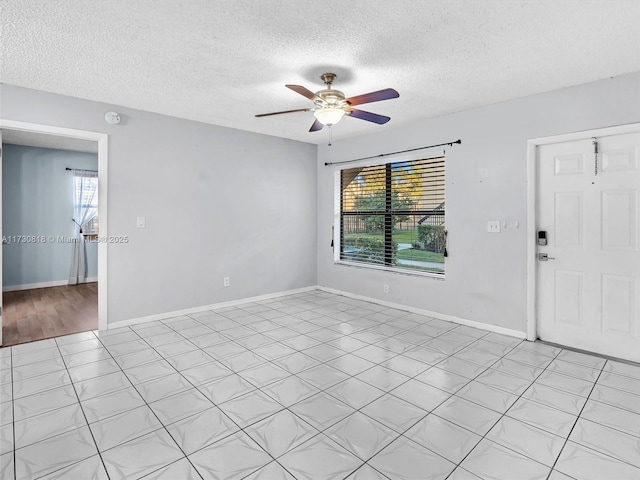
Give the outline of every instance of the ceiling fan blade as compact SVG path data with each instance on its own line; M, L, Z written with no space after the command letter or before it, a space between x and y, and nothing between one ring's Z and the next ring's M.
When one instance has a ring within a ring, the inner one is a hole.
M349 116L364 120L378 124L383 124L387 123L390 119L390 117L385 116L377 114L356 109L350 109L347 113Z
M322 99L312 92L306 88L302 86L298 85L293 85L287 84L286 87L305 97L314 102L318 101L322 101Z
M255 117L262 117L276 115L291 113L300 112L305 112L313 110L310 108L306 108L304 109L298 109L283 111L268 113L255 115Z
M385 100L399 97L399 93L395 90L391 88L381 90L348 98L345 100L351 105L356 105L363 104Z
M322 129L324 125L316 119L309 130L309 132L313 132L318 131Z

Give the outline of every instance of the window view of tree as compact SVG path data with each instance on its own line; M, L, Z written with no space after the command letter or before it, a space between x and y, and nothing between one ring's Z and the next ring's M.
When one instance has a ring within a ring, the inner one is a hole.
M434 158L341 170L341 190L340 259L350 261L443 274L446 245L444 181L444 157Z

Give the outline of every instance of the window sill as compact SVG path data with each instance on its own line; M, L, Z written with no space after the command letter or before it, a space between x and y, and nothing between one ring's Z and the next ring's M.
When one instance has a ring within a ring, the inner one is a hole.
M421 271L410 270L399 268L389 267L370 264L365 264L357 262L352 262L341 260L334 260L334 265L338 265L370 270L376 270L382 272L412 276L417 277L429 278L434 280L445 281L445 273L440 274L436 273Z

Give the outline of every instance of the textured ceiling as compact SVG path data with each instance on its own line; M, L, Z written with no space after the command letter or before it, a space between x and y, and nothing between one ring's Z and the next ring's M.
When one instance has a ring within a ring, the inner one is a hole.
M68 137L16 130L3 129L2 132L2 144L9 144L65 150L94 153L98 153L98 142Z
M255 119L253 114L312 106L310 101L284 87L286 83L302 84L314 92L322 87L319 75L327 70L339 74L334 86L349 96L389 87L399 90L400 98L361 107L393 118L384 127L348 117L333 128L333 139L380 131L424 117L435 116L640 70L640 0L422 0L390 2L386 0L325 1L249 0L1 0L1 82L314 143L326 142L329 129L314 133L307 132L314 118L310 112Z

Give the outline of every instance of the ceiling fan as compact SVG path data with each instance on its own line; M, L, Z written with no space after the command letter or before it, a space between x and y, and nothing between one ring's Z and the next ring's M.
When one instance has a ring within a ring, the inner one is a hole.
M336 77L335 73L325 73L320 77L327 87L315 93L300 85L284 85L288 88L314 102L315 107L282 111L255 115L257 117L261 117L298 112L305 112L312 111L315 117L315 121L308 132L320 131L324 126L332 126L339 122L345 115L382 125L389 121L390 117L352 108L353 106L385 100L399 97L399 93L395 90L390 88L346 98L343 92L332 88L332 84Z

